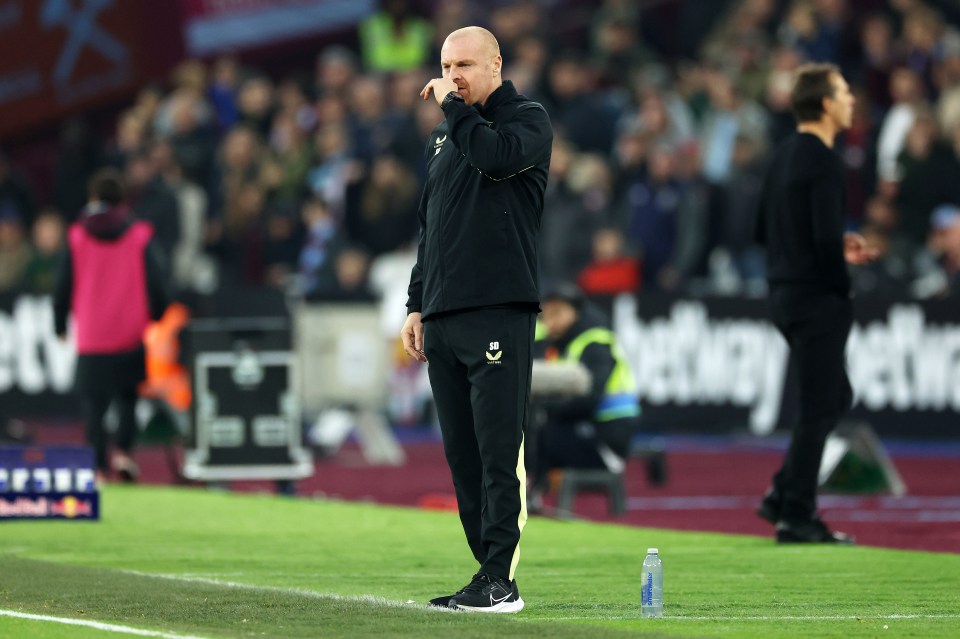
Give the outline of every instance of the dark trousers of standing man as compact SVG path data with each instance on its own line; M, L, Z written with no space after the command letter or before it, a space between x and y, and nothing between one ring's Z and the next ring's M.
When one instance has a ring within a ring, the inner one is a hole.
M773 321L788 343L795 363L799 386L800 412L782 467L773 478L773 488L781 503L780 520L807 521L815 514L819 470L826 438L852 404L852 391L846 371L845 354L847 340L853 319L852 302L834 293L808 291L797 287L773 286L770 292Z
M133 448L137 433L137 426L135 412L138 396L135 386L120 389L115 393L93 393L85 395L82 399L82 406L86 424L87 441L94 449L97 469L103 472L109 471L107 435L104 426L104 417L111 403L115 400L118 414L118 426L115 443L120 451L130 454Z
M479 563L482 572L513 581L518 558L520 534L527 518L523 445L528 417L535 313L526 307L496 307L457 312L431 317L424 324L424 351L429 363L428 371L439 419L446 457L451 471L461 520L470 549Z

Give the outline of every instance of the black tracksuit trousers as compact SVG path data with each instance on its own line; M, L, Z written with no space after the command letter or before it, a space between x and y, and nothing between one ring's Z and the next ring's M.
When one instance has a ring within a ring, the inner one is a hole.
M853 320L852 301L836 294L821 292L811 292L797 287L777 286L770 289L773 321L788 342L795 362L799 385L799 420L794 429L790 445L781 468L773 478L773 488L781 503L780 519L794 521L807 521L816 511L816 494L819 470L826 438L852 404L852 389L846 372L845 353L847 340Z
M131 453L138 433L135 411L138 397L136 386L131 386L119 390L112 396L106 393L88 392L83 395L82 400L83 411L86 422L86 435L87 443L94 448L97 469L102 472L108 472L110 468L108 457L108 440L103 421L106 413L112 401L116 399L119 418L119 423L115 442L118 449L127 454Z
M497 306L432 316L424 324L424 349L447 459L452 475L460 517L469 546L480 565L480 571L509 580L513 580L519 557L519 538L526 519L526 482L523 447L529 411L535 313L530 308Z

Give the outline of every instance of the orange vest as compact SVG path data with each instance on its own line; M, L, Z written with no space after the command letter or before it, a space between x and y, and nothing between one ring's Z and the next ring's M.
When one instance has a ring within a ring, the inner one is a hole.
M190 318L189 310L181 303L173 303L166 310L160 320L149 325L144 336L146 356L146 379L140 389L140 394L145 397L165 400L168 405L177 411L187 411L191 405L192 397L188 372L178 361L180 349L179 338L181 329L186 326Z

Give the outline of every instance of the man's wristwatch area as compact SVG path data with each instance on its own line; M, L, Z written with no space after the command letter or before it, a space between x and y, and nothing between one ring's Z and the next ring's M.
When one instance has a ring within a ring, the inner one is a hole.
M452 102L459 102L463 103L464 99L458 92L454 91L449 91L441 102L441 108L446 109L448 105Z

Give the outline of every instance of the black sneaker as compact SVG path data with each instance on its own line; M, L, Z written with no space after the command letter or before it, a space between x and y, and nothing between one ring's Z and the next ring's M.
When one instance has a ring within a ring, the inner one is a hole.
M515 581L507 581L499 577L482 573L478 573L470 584L450 599L449 607L458 610L489 613L516 613L523 609L524 603L520 595Z
M471 579L471 583L457 591L454 594L437 597L429 600L429 605L444 608L448 608L451 599L456 596L464 592L478 578L480 573L476 573Z
M855 539L841 532L831 531L828 527L818 516L814 515L810 520L798 521L779 520L776 525L776 539L778 543L819 543L843 545L855 545Z

